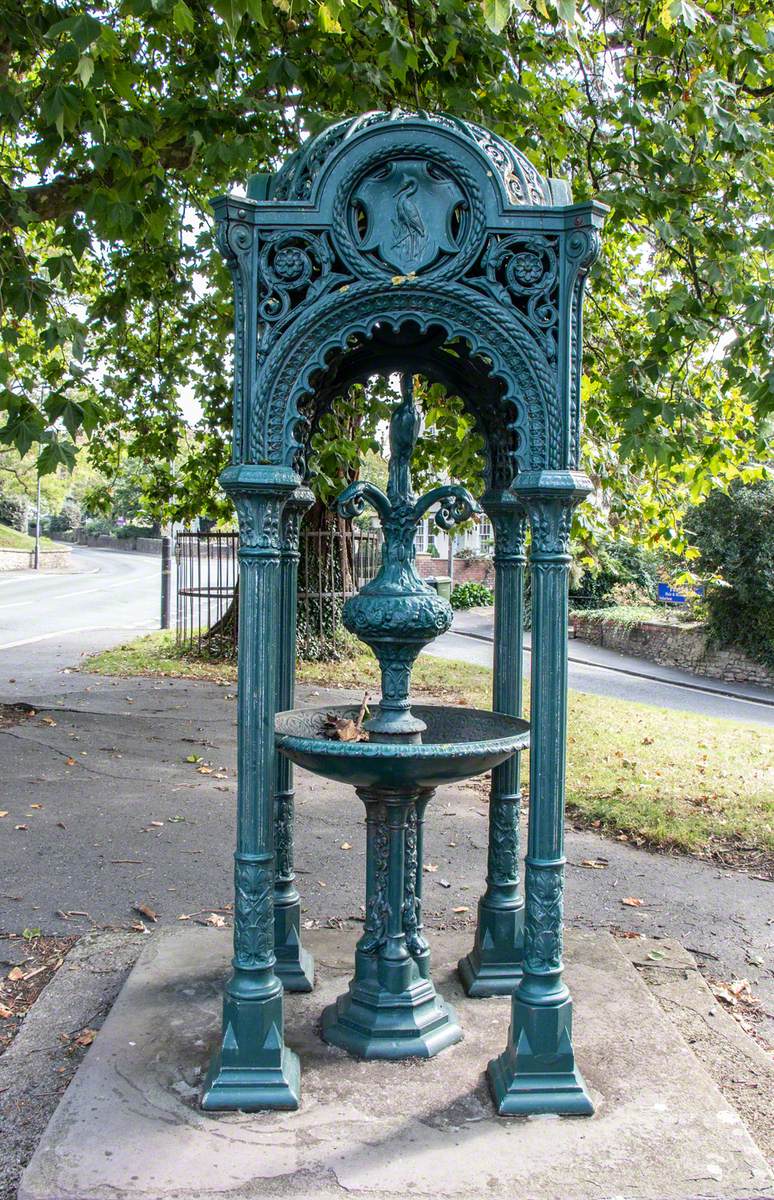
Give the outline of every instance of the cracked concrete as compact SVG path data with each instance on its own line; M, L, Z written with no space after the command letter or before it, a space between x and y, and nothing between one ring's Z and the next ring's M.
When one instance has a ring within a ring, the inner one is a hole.
M445 932L432 935L436 985L458 1009L466 1040L430 1061L361 1062L323 1044L315 1029L321 1010L345 985L351 965L355 931L311 930L307 939L319 962L315 992L286 998L286 1040L302 1057L302 1107L298 1113L204 1114L196 1106L197 1089L219 1029L221 988L231 950L227 931L189 928L160 933L148 944L48 1128L22 1181L19 1200L279 1200L285 1196L390 1200L409 1196L471 1200L488 1194L537 1200L746 1200L772 1196L774 1181L750 1135L609 934L573 932L568 935L568 979L575 995L575 1051L598 1108L593 1119L497 1119L482 1074L488 1060L504 1046L510 1003L502 998L472 1002L462 995L452 967L469 940L465 934Z

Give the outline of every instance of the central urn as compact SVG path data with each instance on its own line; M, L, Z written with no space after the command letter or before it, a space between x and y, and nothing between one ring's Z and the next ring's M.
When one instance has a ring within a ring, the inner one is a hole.
M402 377L402 401L396 408L390 421L390 456L387 494L369 482L355 482L338 499L339 514L350 519L362 514L368 502L376 509L384 534L381 567L376 577L345 603L342 616L344 626L373 650L381 667L382 696L377 714L364 723L370 734L417 734L427 729L424 721L411 712L410 683L412 666L423 647L450 628L453 617L451 605L418 576L415 567L415 530L430 509L437 505L435 523L446 531L480 511L469 491L456 484L435 488L418 500L412 490L410 463L419 433L420 416L414 401L412 376Z

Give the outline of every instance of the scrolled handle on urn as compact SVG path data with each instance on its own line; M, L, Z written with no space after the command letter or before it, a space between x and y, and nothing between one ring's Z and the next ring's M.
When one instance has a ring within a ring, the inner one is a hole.
M453 617L451 605L415 573L415 528L436 504L435 524L447 531L481 511L475 499L463 486L453 484L436 487L418 500L413 493L410 462L419 435L421 419L415 400L412 376L404 375L401 382L402 399L393 412L390 423L390 455L387 494L366 480L354 482L336 500L338 513L345 518L360 516L368 503L375 509L383 530L382 564L378 575L345 603L342 616L345 627L372 648L380 664L382 681L382 697L378 713L364 723L370 733L393 735L420 734L427 726L411 712L410 685L412 667L422 647L450 628Z

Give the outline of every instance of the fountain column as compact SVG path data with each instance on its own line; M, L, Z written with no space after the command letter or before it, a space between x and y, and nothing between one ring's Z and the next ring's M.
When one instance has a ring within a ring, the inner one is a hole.
M511 994L522 976L524 902L519 893L520 807L520 756L519 752L492 771L490 802L486 892L480 897L474 948L457 966L464 989L470 997ZM520 718L522 710L524 596L526 513L512 492L488 493L481 503L494 528L495 600L493 710Z
M302 947L300 935L300 897L295 884L294 861L294 800L293 765L286 756L275 752L275 791L274 795L276 866L274 890L274 946L276 958L276 973L287 992L307 992L313 990L314 962L310 953ZM279 651L276 711L287 711L293 707L295 684L296 629L300 526L304 514L314 501L309 488L299 487L292 493L283 510L281 530L279 601Z
M575 1062L572 1041L572 1000L563 979L562 946L564 865L564 814L567 708L567 634L570 530L574 508L592 490L589 479L578 471L538 471L517 476L513 490L528 512L531 527L532 613L531 729L529 834L525 870L525 939L522 978L513 996L508 1044L504 1053L488 1064L488 1077L498 1111L502 1116L547 1113L584 1115L594 1110Z
M228 467L219 478L224 489L232 498L239 518L240 549L237 763L238 773L233 970L224 995L222 1039L206 1079L202 1101L203 1109L296 1109L299 1104L299 1066L297 1057L284 1045L283 988L275 972L273 899L274 879L274 728L277 675L277 636L279 600L280 527L283 505L299 481L290 468L244 464Z

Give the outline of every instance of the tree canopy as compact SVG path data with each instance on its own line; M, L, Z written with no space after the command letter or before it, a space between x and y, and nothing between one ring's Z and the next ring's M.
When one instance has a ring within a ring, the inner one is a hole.
M0 403L7 413L0 437L24 455L37 444L41 471L72 462L78 440L90 438L90 456L109 476L124 453L145 462L156 512L181 517L213 509L214 477L226 459L230 412L231 283L214 247L209 200L260 170L271 170L306 137L333 119L368 109L398 106L450 111L490 126L524 150L544 173L569 177L577 200L595 195L611 206L586 310L586 464L604 489L613 517L680 546L679 513L714 486L759 476L770 447L774 401L771 294L774 30L761 0L583 0L482 0L216 0L0 0ZM195 438L187 438L180 395L198 401L203 413ZM440 422L442 452L464 441L452 417Z

